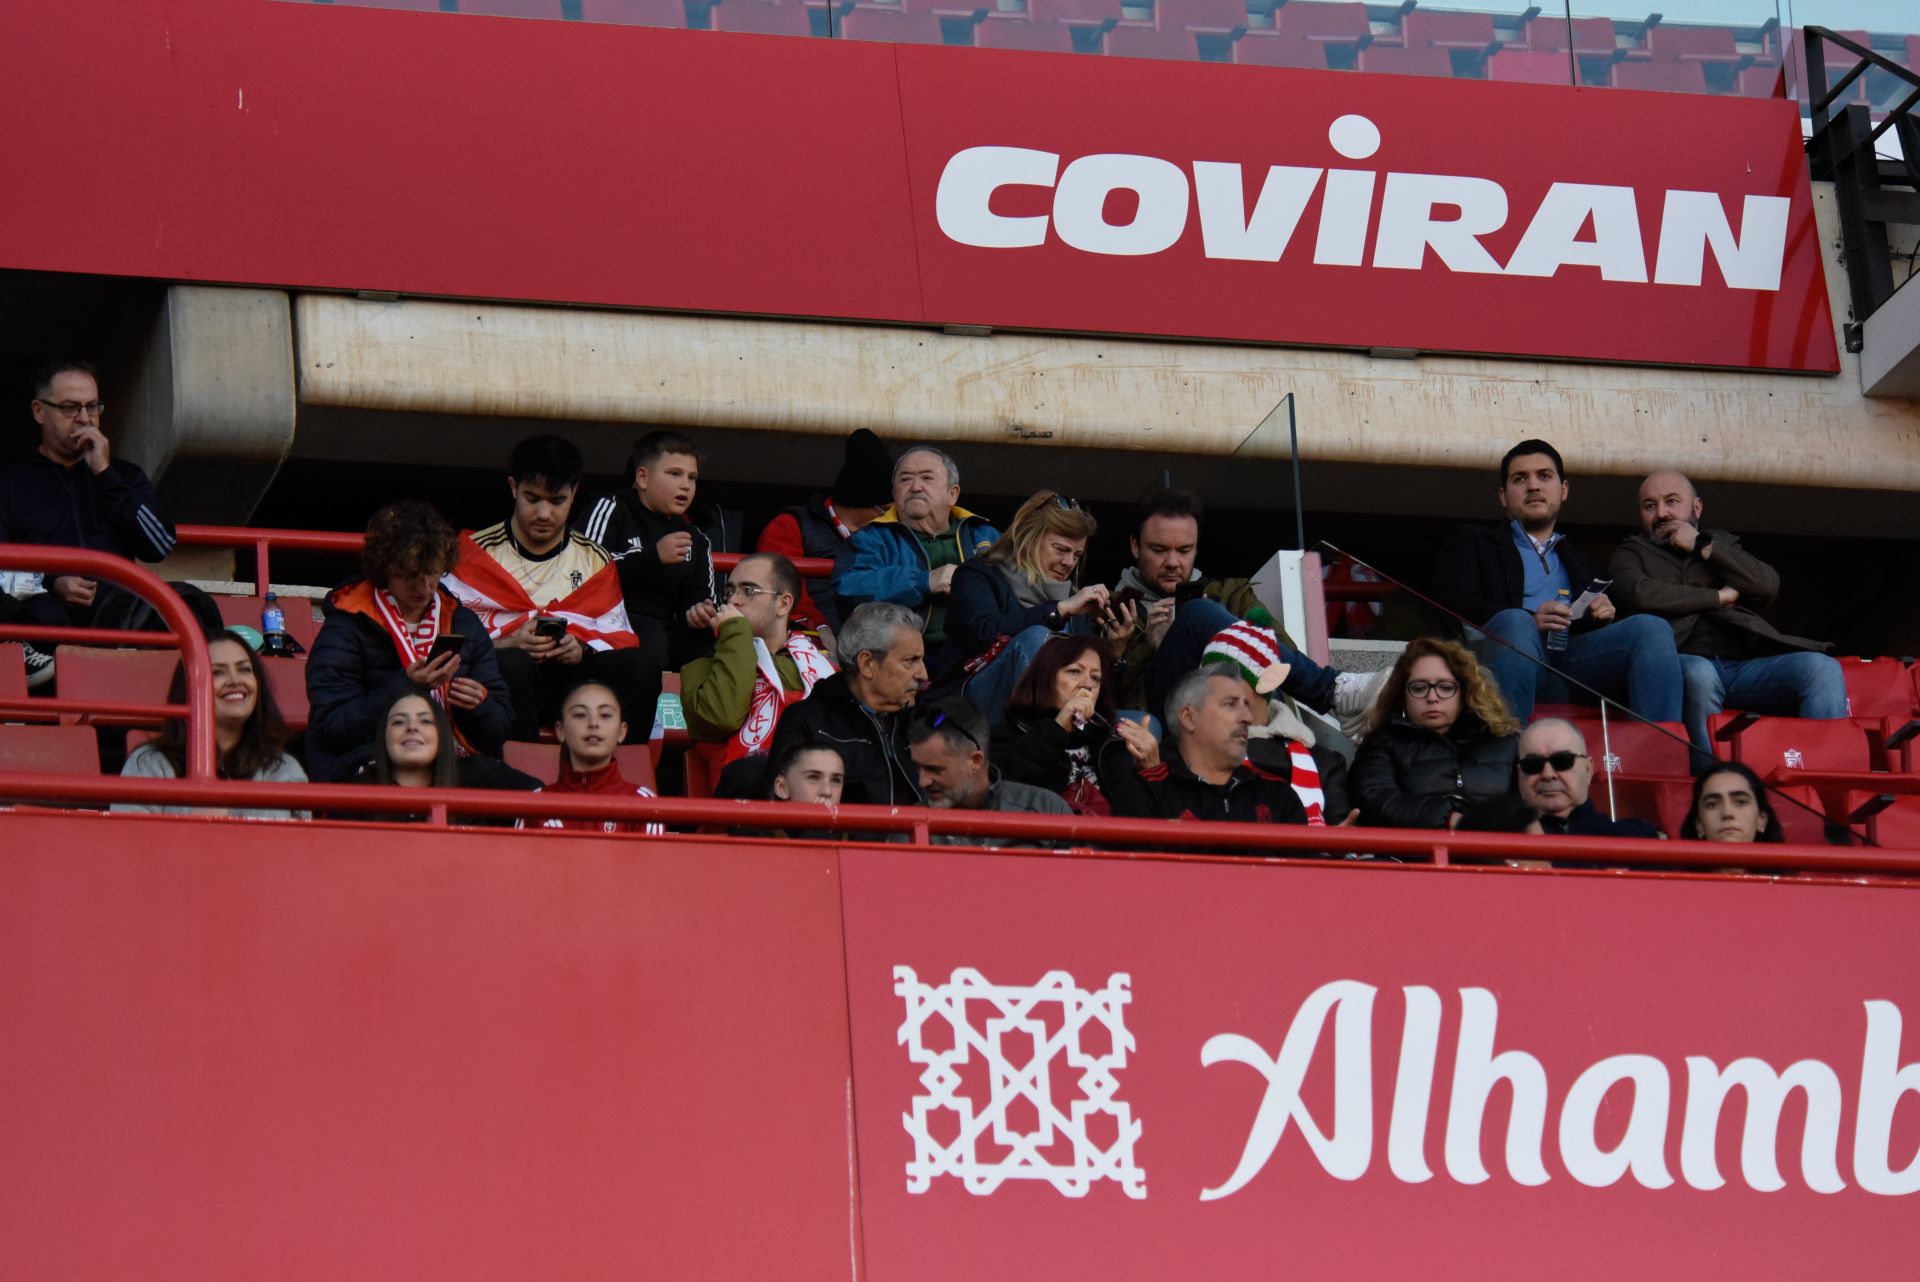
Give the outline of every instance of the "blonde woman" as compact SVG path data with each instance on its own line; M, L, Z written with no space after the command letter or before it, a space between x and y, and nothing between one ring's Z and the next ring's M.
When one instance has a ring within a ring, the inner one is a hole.
M1353 762L1348 779L1351 796L1367 825L1419 828L1454 827L1468 807L1515 790L1514 763L1520 728L1485 670L1464 646L1433 638L1421 638L1409 643L1375 700L1368 717L1369 732Z
M1097 526L1094 517L1069 496L1042 490L1023 504L998 542L984 555L959 567L954 574L945 625L946 641L933 667L935 692L959 690L997 726L1000 722L1008 697L1035 654L1051 636L1062 634L1118 641L1133 627L1132 605L1113 611L1105 585L1076 586L1078 569Z

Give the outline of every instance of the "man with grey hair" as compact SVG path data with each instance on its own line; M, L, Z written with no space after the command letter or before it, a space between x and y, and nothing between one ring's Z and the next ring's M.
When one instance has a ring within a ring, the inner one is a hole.
M818 681L804 700L786 707L778 721L768 756L778 762L794 744L819 744L837 749L845 765L844 802L856 804L923 805L918 769L908 753L906 712L926 682L925 649L918 616L902 605L868 601L848 615L836 644L841 671Z
M1597 810L1588 799L1593 776L1592 760L1580 730L1569 722L1558 718L1541 718L1531 723L1521 736L1516 765L1520 798L1537 813L1546 834L1651 838L1661 835L1653 826L1640 819L1611 820Z
M958 565L984 552L1000 535L986 520L956 505L960 494L959 467L949 455L930 445L905 450L894 465L891 508L855 534L837 560L832 579L833 596L843 618L863 603L874 601L894 603L915 610L929 648L944 642L944 612L953 574Z
M1249 730L1265 721L1265 709L1238 668L1223 663L1205 665L1177 681L1167 697L1164 725L1176 751L1172 759L1164 762L1150 744L1138 745L1134 735L1126 736L1138 772L1100 780L1117 815L1144 818L1307 824L1307 814L1291 783L1291 763L1285 744L1263 739L1254 741L1250 760Z
M989 730L985 716L963 698L949 698L916 710L908 734L911 757L919 772L919 783L928 805L937 809L976 810L1068 816L1073 812L1058 794L1030 784L997 778L989 760ZM932 836L931 844L972 844L1001 847L1030 845L1034 842L997 837L977 839L960 835Z
M1778 572L1743 547L1732 532L1699 528L1703 505L1692 482L1683 473L1667 470L1648 475L1638 494L1642 532L1623 541L1608 563L1623 610L1665 618L1673 631L1683 682L1683 715L1690 737L1701 754L1710 750L1708 721L1726 708L1807 718L1840 718L1849 714L1844 676L1829 643L1781 633L1756 611L1773 603L1781 587Z

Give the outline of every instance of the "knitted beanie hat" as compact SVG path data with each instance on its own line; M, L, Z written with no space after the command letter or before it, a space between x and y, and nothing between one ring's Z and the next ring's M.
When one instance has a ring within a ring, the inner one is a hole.
M1226 663L1235 667L1258 695L1273 694L1291 671L1281 659L1277 636L1271 615L1263 608L1256 607L1245 618L1216 633L1203 649L1202 664Z
M845 461L834 480L831 497L839 503L851 507L885 507L892 502L892 473L894 461L886 446L872 431L862 428L852 433L845 443Z

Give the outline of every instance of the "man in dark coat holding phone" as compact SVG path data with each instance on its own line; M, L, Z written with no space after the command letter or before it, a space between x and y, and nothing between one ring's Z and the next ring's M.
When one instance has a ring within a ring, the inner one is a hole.
M1442 546L1434 577L1435 597L1486 638L1476 649L1520 723L1531 721L1536 701L1593 703L1583 686L1595 689L1650 721L1678 722L1681 714L1681 671L1671 632L1662 621L1645 616L1619 619L1591 560L1554 528L1569 490L1559 452L1544 440L1528 439L1513 446L1500 463L1498 501L1508 519L1495 526L1457 526ZM1580 618L1573 618L1573 606L1585 596L1588 600Z

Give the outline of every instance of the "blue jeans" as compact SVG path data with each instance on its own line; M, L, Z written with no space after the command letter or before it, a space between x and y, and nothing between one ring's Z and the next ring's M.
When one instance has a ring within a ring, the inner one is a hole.
M1499 686L1516 718L1524 724L1531 720L1536 701L1592 703L1591 697L1566 680L1578 681L1621 703L1646 720L1668 722L1682 719L1682 675L1670 624L1654 615L1624 617L1593 630L1568 636L1568 647L1549 658L1532 612L1517 608L1498 612L1482 629L1488 636L1508 642L1512 648L1491 643L1480 648L1480 660Z
M990 726L998 726L1004 718L1005 708L1015 686L1041 647L1056 634L1046 628L1036 625L1015 634L990 663L964 681L960 693L984 714Z
M1213 600L1198 597L1181 605L1148 666L1145 685L1146 711L1163 718L1166 698L1177 681L1200 666L1205 647L1215 634L1240 621L1228 610ZM1289 664L1292 670L1280 690L1316 712L1328 713L1333 706L1338 669L1320 666L1280 638L1277 646L1281 662Z
M1710 751L1708 722L1712 716L1728 708L1767 714L1829 719L1848 716L1848 704L1842 667L1833 657L1813 652L1799 652L1740 661L1684 655L1679 656L1685 686L1684 717L1691 740L1700 748Z

